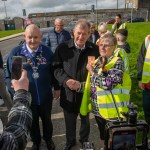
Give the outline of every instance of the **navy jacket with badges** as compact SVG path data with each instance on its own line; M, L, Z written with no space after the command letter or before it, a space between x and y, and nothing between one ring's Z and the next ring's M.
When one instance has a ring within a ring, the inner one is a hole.
M73 112L78 113L80 107L83 94L83 93L70 90L66 85L66 81L69 79L73 79L77 80L81 82L85 82L86 80L88 71L87 71L86 67L88 60L88 56L95 56L96 59L99 55L99 53L98 46L88 41L87 41L85 45L85 49L82 50L75 47L74 40L72 39L68 41L59 45L56 50L54 57L54 63L53 61L54 69L54 73L55 77L59 82L61 86L60 103L61 107L69 112Z
M11 86L11 68L12 60L13 56L22 56L23 60L23 67L27 72L28 77L29 81L29 90L31 94L32 98L32 100L31 104L38 105L39 105L50 102L51 104L52 98L52 83L55 87L55 89L59 88L59 87L56 80L54 78L52 66L53 54L50 49L46 46L42 45L42 53L38 52L37 53L36 55L38 56L38 55L42 54L42 59L45 60L44 62L40 63L39 67L38 68L39 77L38 79L34 79L32 75L33 74L33 70L30 63L27 63L27 58L25 53L21 44L21 46L18 46L12 50L8 56L7 60L6 75L6 79L5 79L8 89L12 96L13 96L14 92L12 87ZM35 59L34 60L37 64L37 59Z

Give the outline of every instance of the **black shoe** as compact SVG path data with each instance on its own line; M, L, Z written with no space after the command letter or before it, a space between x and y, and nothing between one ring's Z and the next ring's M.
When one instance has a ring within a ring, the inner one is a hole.
M53 141L51 139L50 141L46 141L46 143L48 150L55 150L55 145Z
M39 150L39 144L33 143L31 150Z
M76 143L71 143L73 144L66 144L65 148L63 149L66 150L71 150L72 147L76 145Z

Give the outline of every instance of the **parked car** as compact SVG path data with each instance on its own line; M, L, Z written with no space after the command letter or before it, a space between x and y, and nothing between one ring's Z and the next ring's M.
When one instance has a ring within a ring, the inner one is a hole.
M144 18L141 18L140 17L132 19L132 22L144 22ZM128 21L126 22L131 22L131 18L130 18L126 20Z

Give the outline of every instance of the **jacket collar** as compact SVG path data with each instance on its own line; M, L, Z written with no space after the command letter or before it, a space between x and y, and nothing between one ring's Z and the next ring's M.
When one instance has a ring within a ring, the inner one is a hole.
M20 54L25 55L26 55L25 49L26 50L29 52L28 48L27 50L26 42L24 42L24 44L22 46ZM43 52L42 51L42 45L39 45L39 46L36 52L39 53Z

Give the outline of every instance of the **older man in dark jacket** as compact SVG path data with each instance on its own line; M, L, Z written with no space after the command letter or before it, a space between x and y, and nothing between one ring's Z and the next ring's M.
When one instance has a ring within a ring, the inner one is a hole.
M83 20L79 20L75 26L74 31L74 39L72 39L67 42L60 44L56 50L55 56L54 59L54 75L61 85L61 87L60 104L64 111L64 114L66 126L66 145L65 150L70 150L76 143L76 120L79 113L79 111L82 99L83 94L81 89L84 84L86 80L87 74L86 66L88 61L88 56L94 56L96 59L99 55L98 47L92 43L87 41L89 37L90 31L90 25L88 21L81 19ZM83 142L87 142L89 138L90 128L89 119L89 115L83 117L80 113L81 122L80 133L80 137L79 141L83 144Z

